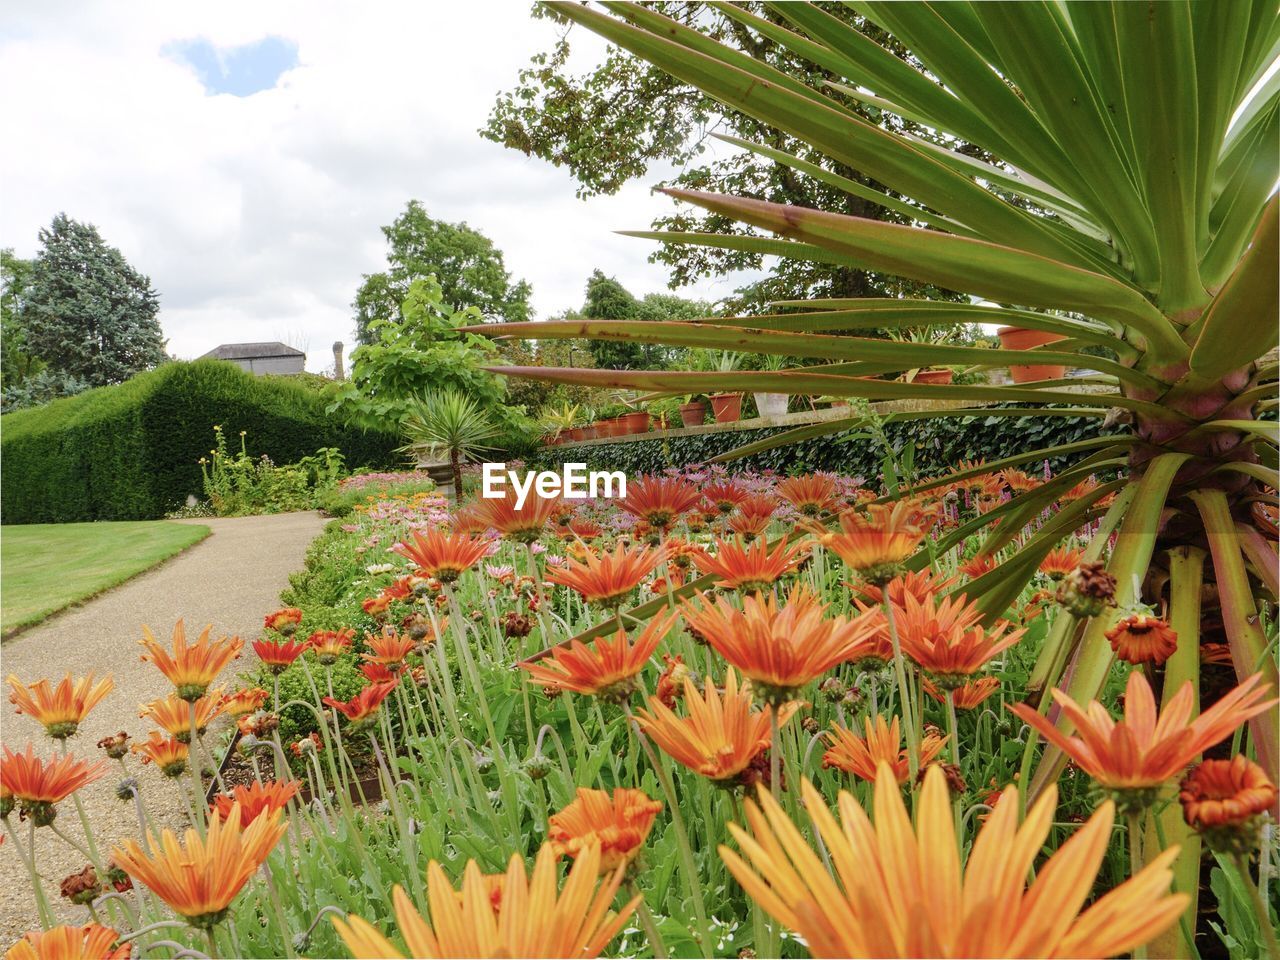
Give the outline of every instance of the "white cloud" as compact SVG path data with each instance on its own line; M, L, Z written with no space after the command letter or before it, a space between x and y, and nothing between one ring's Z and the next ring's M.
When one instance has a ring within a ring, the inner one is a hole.
M308 341L308 369L328 366L330 342L351 337L350 301L363 273L381 269L385 250L379 228L415 197L437 217L466 221L495 240L514 276L530 280L539 317L580 304L587 273L598 266L639 294L665 288L665 270L646 261L652 245L612 234L615 229L643 228L671 202L634 183L615 197L578 201L568 173L481 139L477 133L497 92L510 87L531 53L548 46L558 28L530 17L527 0L479 3L235 3L191 5L155 1L129 4L32 4L10 9L0 43L0 87L15 93L6 103L6 148L0 155L0 244L31 256L40 230L59 210L92 223L151 279L162 296L161 321L173 354L189 359L221 343L299 335ZM204 37L219 48L246 44L272 34L297 43L299 63L272 89L243 98L207 94L194 72L164 52L171 42ZM691 292L714 299L737 284L720 277ZM574 43L599 51L592 38L577 30Z

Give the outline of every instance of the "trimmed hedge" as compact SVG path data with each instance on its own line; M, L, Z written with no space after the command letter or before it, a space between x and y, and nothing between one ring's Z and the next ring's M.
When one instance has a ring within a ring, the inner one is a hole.
M899 455L910 441L915 444L915 469L919 476L938 475L963 460L996 460L1021 450L1053 446L1099 435L1101 420L1089 417L1024 418L987 416L891 422L883 430ZM630 475L658 472L668 467L702 463L715 456L790 428L780 428L713 433L637 442L601 444L587 447L545 447L532 459L531 468L554 468L565 462L586 462L589 469L623 470ZM732 462L736 466L757 470L771 469L788 475L824 469L872 479L880 477L885 450L880 442L867 436L865 430L851 430L779 447ZM1076 458L1058 458L1050 463L1055 472Z
M247 448L252 455L268 454L276 463L291 463L324 447L341 448L348 466L387 467L397 462L395 435L350 428L323 412L326 401L322 393L283 378L258 378L223 360L168 363L117 386L104 387L0 417L0 456L4 466L0 482L0 518L5 523L154 519L181 506L189 495L203 495L199 458L208 456L214 442L213 425L223 425L230 445L239 445L238 431L247 431Z

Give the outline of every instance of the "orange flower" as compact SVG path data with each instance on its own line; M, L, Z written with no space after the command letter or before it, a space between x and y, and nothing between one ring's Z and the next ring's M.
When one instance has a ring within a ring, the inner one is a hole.
M575 800L549 818L548 840L557 856L576 858L591 849L598 849L601 855L600 870L608 874L631 862L639 852L653 826L654 820L663 805L638 789L616 788L611 795L606 791L578 787Z
M884 718L877 714L873 722L869 716L864 720L866 737L860 737L840 725L834 725L827 736L831 746L823 755L823 768L836 768L871 782L875 781L877 773L884 768L890 770L899 784L905 784L909 776L909 763L907 751L902 747L899 719L895 714L891 724L886 724ZM940 753L948 738L928 735L921 740L920 767L925 767Z
M673 709L678 698L682 694L684 681L691 677L690 669L685 665L682 655L675 655L663 654L664 669L657 682L654 696L667 707Z
M81 926L56 926L42 932L36 931L28 932L5 953L5 960L128 960L132 949L130 944L115 945L120 935L116 930L94 923Z
M211 625L205 627L194 645L187 645L183 621L179 620L175 626L172 637L173 650L172 655L157 642L148 627L143 626L144 639L139 642L148 650L140 659L153 662L177 689L178 696L183 700L192 701L199 699L218 674L233 659L238 658L244 643L239 637L210 639Z
M255 781L248 785L241 785L234 787L230 794L220 794L214 797L210 810L216 812L225 822L230 816L232 808L237 802L241 808L241 821L246 827L264 813L270 814L286 808L289 801L299 794L297 781L262 783Z
M456 534L483 534L490 528L489 522L477 503L469 503L455 511L449 522L450 529Z
M455 582L461 574L472 567L488 554L489 542L461 533L450 534L438 528L432 528L425 532L412 531L413 544L401 543L392 547L392 551L405 557L415 564L415 573L420 577L437 579L444 583Z
M745 542L750 543L765 535L771 523L771 515L754 512L743 512L739 511L729 519L727 525L730 531L740 537Z
M1027 492L1036 488L1041 485L1042 481L1018 469L1011 468L1003 470L1000 475L1003 480L1014 492L1019 493Z
M803 563L809 552L809 544L804 542L788 545L785 540L780 540L772 551L765 540L758 540L748 547L741 540L725 541L717 541L714 557L702 551L694 555L694 561L701 573L715 575L721 578L716 585L722 588L746 591L763 591L780 579L795 570Z
M367 634L365 640L372 653L362 654L362 659L368 662L381 664L390 668L400 665L410 653L416 649L417 644L410 636L399 634L388 628L378 635Z
M48 679L42 679L29 686L25 685L14 675L8 675L7 682L13 690L8 700L16 705L18 713L31 716L44 726L48 735L56 739L64 739L74 734L87 715L114 687L110 674L95 684L93 674L74 680L69 673L53 688Z
M915 522L920 507L907 501L898 501L891 505L867 504L868 518L852 511L841 514L840 523L843 533L825 533L820 538L822 543L838 555L850 567L871 583L879 585L885 583L901 572L901 564L913 554L924 538L924 530Z
M548 522L559 508L559 501L554 498L542 498L531 491L521 508L516 507L516 493L509 490L504 498L482 499L477 506L477 511L489 526L513 541L521 543L531 543L539 538Z
M666 530L678 516L696 506L701 498L701 493L693 484L681 479L651 475L641 477L627 485L627 496L619 503L623 510L646 521L659 530Z
M770 747L772 707L767 706L755 712L750 691L739 688L737 674L729 667L722 697L711 678L707 676L702 693L688 678L684 684L684 700L688 715L682 719L656 697L649 697L648 708L637 711L636 720L647 735L676 761L712 781L723 782L734 780L747 769L755 758ZM778 708L778 726L784 726L800 707L800 702L791 701Z
M365 613L373 617L377 617L385 612L390 606L392 601L391 597L383 595L378 596L365 599L362 603L362 608Z
M579 593L586 602L614 610L651 574L664 557L663 550L645 547L627 549L619 543L612 553L597 554L584 546L581 563L567 557L562 567L548 567L546 578L548 582L568 587Z
M286 635L291 635L302 621L303 613L300 609L291 607L281 609L269 614L264 617L264 628L276 631Z
M958 571L970 579L975 579L995 569L998 560L992 555L979 553L974 556L958 567Z
M951 690L956 710L972 710L982 704L1000 688L1000 680L996 677L979 677ZM926 692L941 703L946 703L946 693L942 690L928 677L923 677L923 686Z
M177 739L163 736L157 731L151 731L146 742L135 742L130 748L133 752L141 755L144 763L155 763L165 776L176 777L186 770L189 751L187 743Z
M835 480L832 476L824 474L804 474L781 481L775 489L777 495L792 505L797 511L806 516L814 516L835 510L838 505Z
M704 605L701 609L686 601L681 606L687 623L733 666L759 686L766 701L789 700L794 692L848 657L879 627L880 614L870 613L851 621L843 617L825 619L827 608L807 587L795 587L782 608L772 596L748 595L741 611L724 597L710 603L705 593L697 596Z
M921 603L908 593L904 606L893 608L902 651L932 676L936 683L944 688L962 686L968 677L982 669L990 660L1019 641L1026 631L1022 628L1011 630L1008 621L997 621L989 630L979 624L983 613L963 595L936 600L933 596Z
M473 859L466 864L459 893L435 860L427 869L427 897L431 924L422 917L402 888L395 886L392 897L397 927L412 957L429 958L457 957L596 958L619 932L641 899L637 896L615 914L609 911L623 876L621 869L602 882L598 882L601 855L597 847L586 850L574 863L562 888L557 890L556 856L549 843L542 845L530 877L521 856L513 854L501 884L499 901L495 907L492 886ZM351 914L346 919L332 918L333 925L355 958L403 958L396 948L368 922Z
M234 694L222 697L219 704L221 713L237 718L257 712L264 706L270 696L267 690L257 687L252 687L238 691Z
M32 745L28 744L24 753L14 753L5 745L0 766L0 795L4 796L6 804L17 801L36 826L50 825L56 816L55 805L83 787L104 776L107 760L88 762L63 755L47 762L35 757Z
M372 718L382 703L398 683L394 682L376 683L364 688L346 703L326 696L322 702L340 712L354 725L362 723Z
M266 859L288 827L279 810L262 814L242 829L242 810L234 803L225 819L218 813L212 814L204 839L193 828L185 831L184 848L173 831L165 829L159 839L148 833L148 853L132 838L114 848L111 855L117 865L133 878L146 886L192 926L208 930L225 918L231 903Z
M1181 783L1179 797L1187 824L1204 834L1211 848L1220 852L1250 853L1257 846L1260 817L1277 803L1277 789L1260 766L1240 753L1229 760L1214 759L1206 760L1194 767Z
M1187 681L1170 700L1158 717L1153 693L1140 670L1129 672L1124 701L1124 719L1116 723L1101 704L1093 700L1085 709L1057 688L1051 692L1066 719L1076 728L1077 736L1068 736L1027 704L1012 704L1010 709L1073 759L1077 765L1102 786L1140 808L1152 801L1159 787L1176 777L1195 756L1232 734L1244 722L1275 704L1276 700L1262 701L1268 688L1258 689L1262 674L1256 673L1191 721L1194 695L1191 681Z
M253 650L272 673L280 673L294 662L308 647L308 641L296 641L290 638L278 641L267 639L259 640L252 643Z
M546 665L526 662L520 665L545 689L560 691L567 690L582 694L599 696L607 700L626 700L637 688L639 674L677 618L673 611L649 622L633 643L628 640L625 630L620 628L612 639L600 636L590 647L577 640L554 649Z
M704 486L701 491L703 497L717 508L723 514L731 513L735 507L749 496L748 492L736 484L730 481L717 481Z
M1105 635L1119 659L1131 664L1151 663L1157 665L1163 664L1177 648L1177 633L1162 619L1144 614L1135 614L1119 620Z
M605 530L599 524L587 518L572 518L561 533L585 542L590 542L602 536Z
M359 665L360 672L372 684L395 682L400 678L400 672L389 669L384 664L376 662L366 662Z
M1166 849L1138 874L1084 908L1110 844L1115 807L1107 802L1038 868L1029 888L1026 881L1052 827L1057 791L1051 786L1018 826L1017 788L1007 787L962 865L945 775L935 764L926 770L914 826L893 776L877 776L874 787L874 824L851 794L839 793L839 823L811 782L802 782L803 807L821 840L828 861L821 859L767 790L744 805L749 832L732 823L729 827L742 852L720 847L721 857L751 898L783 925L799 934L814 957L1106 957L1124 954L1172 926L1189 903L1186 894L1168 894L1177 847Z
M892 579L884 588L888 593L890 602L899 606L905 603L904 597L909 593L921 602L936 593L945 593L959 581L953 576L944 577L929 568L919 571L909 571ZM850 588L862 598L874 604L881 604L884 592L880 586L863 582L847 584Z
M355 634L354 628L335 631L314 631L307 640L318 661L323 665L327 666L333 664L342 654L348 650Z
M1083 557L1083 551L1079 549L1063 548L1056 548L1048 553L1038 568L1039 572L1056 581L1065 577L1078 567Z
M192 704L182 700L172 693L165 697L140 706L139 718L148 718L161 727L172 737L184 743L189 743L191 730L191 706L195 707L195 723L198 734L203 735L210 722L222 712L224 699L221 688L210 691Z

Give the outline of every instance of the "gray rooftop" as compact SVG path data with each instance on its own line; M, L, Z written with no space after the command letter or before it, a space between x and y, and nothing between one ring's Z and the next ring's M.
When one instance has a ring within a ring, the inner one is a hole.
M222 344L202 356L201 359L208 358L230 360L240 360L298 356L305 357L305 353L280 342L260 342L252 343Z

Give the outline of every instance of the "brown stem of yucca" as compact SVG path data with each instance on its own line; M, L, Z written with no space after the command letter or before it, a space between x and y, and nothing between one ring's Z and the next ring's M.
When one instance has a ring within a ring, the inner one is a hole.
M1270 917L1270 911L1251 875L1246 856L1236 853L1231 859L1240 877L1241 882L1247 892L1266 946L1269 960L1280 960L1280 943Z

